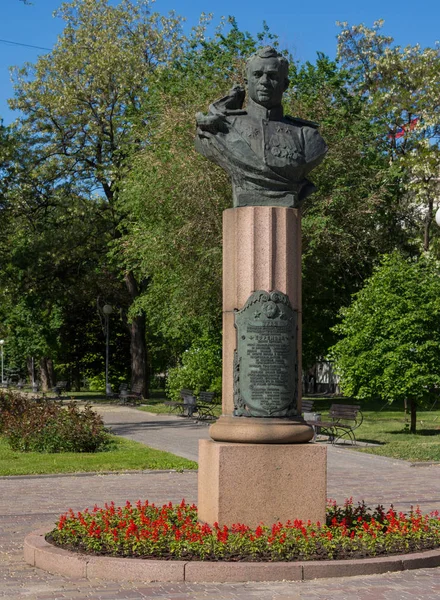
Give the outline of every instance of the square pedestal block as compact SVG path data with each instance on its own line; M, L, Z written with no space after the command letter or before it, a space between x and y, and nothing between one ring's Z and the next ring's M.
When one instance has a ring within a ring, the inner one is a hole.
M298 519L325 522L327 448L316 444L249 444L218 442L210 440L199 440L198 498L198 512L200 521L205 522L211 525L216 522L230 526L234 523L242 523L254 528L262 522L271 526L274 522Z

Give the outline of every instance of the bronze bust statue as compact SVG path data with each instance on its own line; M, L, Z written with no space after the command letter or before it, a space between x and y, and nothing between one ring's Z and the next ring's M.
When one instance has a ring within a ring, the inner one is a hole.
M248 100L246 110L242 110L246 91L240 86L235 86L226 97L220 99L211 104L207 115L196 114L197 126L196 147L199 152L226 170L232 180L234 207L262 205L281 206L297 208L303 199L314 191L315 187L305 176L321 162L327 150L327 146L318 131L318 125L314 122L283 116L282 97L289 84L287 60L272 47L265 47L250 57L246 65Z

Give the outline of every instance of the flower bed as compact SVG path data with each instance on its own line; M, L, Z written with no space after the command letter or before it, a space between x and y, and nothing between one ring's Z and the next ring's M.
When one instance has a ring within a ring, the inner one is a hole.
M440 547L440 518L438 512L423 516L418 508L410 510L408 514L398 513L391 507L387 512L380 506L373 510L368 509L363 502L355 506L350 498L342 507L331 501L328 506L326 524L296 521L266 526L262 524L254 530L240 523L229 527L215 524L212 528L197 521L197 508L182 501L180 505L167 504L161 507L138 501L134 507L128 501L124 507L115 507L114 502L101 508L75 513L71 510L61 516L55 529L47 535L47 540L56 545L71 550L100 555L174 560L283 561L363 558L394 554L401 554Z

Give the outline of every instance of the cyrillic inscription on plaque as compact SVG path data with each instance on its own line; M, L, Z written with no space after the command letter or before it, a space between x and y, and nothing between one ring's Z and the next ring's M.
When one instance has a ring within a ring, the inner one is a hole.
M297 397L298 375L297 350L297 312L292 308L288 296L278 291L269 292L256 291L249 298L245 305L235 316L235 326L237 330L237 346L234 362L234 415L239 416L268 417L291 417L297 415Z

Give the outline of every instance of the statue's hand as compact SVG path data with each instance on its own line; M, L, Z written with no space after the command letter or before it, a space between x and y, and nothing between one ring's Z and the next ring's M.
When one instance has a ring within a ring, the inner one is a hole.
M211 114L205 115L200 112L196 114L196 120L198 128L202 131L205 131L214 134L220 132L227 132L227 127L224 116L217 114Z
M214 114L219 114L232 115L236 113L241 114L245 96L245 89L236 83L227 95L212 103L210 107L210 112Z

